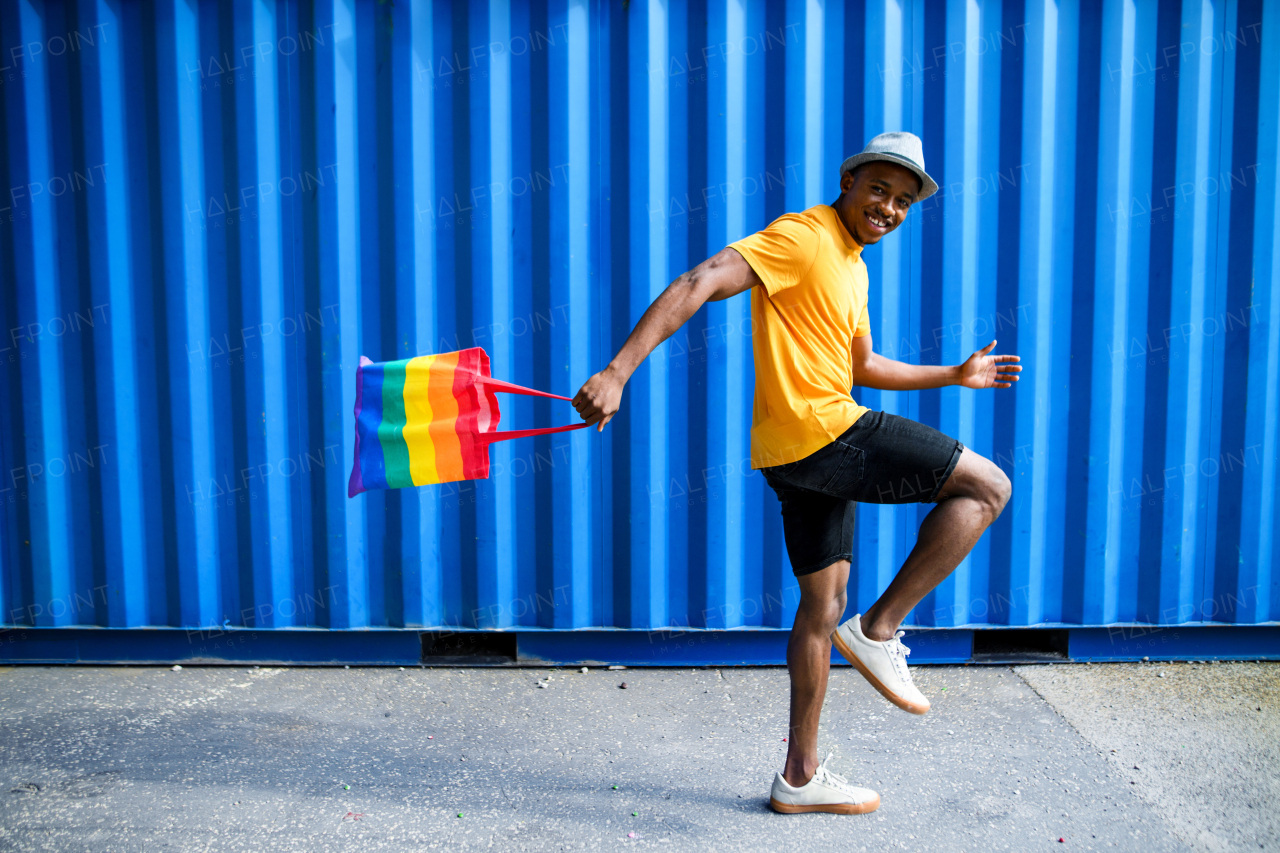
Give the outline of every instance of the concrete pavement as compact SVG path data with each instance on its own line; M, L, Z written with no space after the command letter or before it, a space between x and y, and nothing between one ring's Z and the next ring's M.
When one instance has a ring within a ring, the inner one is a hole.
M1132 784L1137 792L1177 835L1189 841L1196 850L1217 851L1280 849L1280 667L1273 663L1158 663L1019 667L1016 671Z
M186 667L20 667L0 669L0 850L402 851L443 849L540 851L640 847L662 850L942 850L946 851L1272 849L1278 844L1273 817L1244 826L1239 808L1218 809L1213 824L1180 819L1178 786L1161 765L1173 759L1154 749L1139 760L1140 772L1111 757L1108 732L1132 725L1153 745L1182 705L1150 691L1107 689L1124 666L920 667L914 671L934 710L919 718L891 707L847 666L833 670L821 746L837 753L832 769L881 792L882 808L868 816L776 815L767 808L768 787L786 752L787 677L783 668L606 670ZM1235 706L1197 709L1196 728L1232 728L1198 764L1257 787L1273 803L1277 666L1255 664L1214 667L1237 680L1259 711L1244 724Z

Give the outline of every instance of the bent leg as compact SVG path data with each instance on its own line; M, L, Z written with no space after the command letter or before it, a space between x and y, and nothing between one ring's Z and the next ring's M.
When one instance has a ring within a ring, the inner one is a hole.
M817 740L820 716L827 687L831 656L831 637L846 607L846 589L850 567L849 560L840 560L823 569L797 578L801 593L799 605L788 643L787 660L791 686L790 719L787 757L783 775L788 784L798 787L807 784L818 766Z
M1011 484L1004 472L995 464L966 448L937 497L937 504L921 524L916 545L885 592L861 618L861 628L867 638L879 641L891 639L906 616L925 596L944 580L967 555L989 525L1000 515L1011 494Z

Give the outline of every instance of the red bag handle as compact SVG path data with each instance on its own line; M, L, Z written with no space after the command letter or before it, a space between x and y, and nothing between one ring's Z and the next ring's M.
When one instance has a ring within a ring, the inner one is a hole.
M591 425L586 423L580 423L564 426L480 433L479 438L487 444L517 438L555 433L580 429ZM572 398L532 389L487 376L481 376L476 379L477 384L487 385L498 391L558 399L572 402Z
M590 426L586 423L575 424L555 427L515 430L483 433L478 437L487 443L491 443L528 436L540 435L575 430Z
M568 401L572 401L572 398L532 389L487 376L481 376L476 378L476 383L490 386L497 390L520 394L546 397Z

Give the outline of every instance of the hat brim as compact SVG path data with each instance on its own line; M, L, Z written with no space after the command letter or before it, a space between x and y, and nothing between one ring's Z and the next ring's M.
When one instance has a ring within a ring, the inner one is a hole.
M883 161L902 166L917 175L921 182L921 188L916 197L916 201L924 200L938 191L938 185L925 171L912 161L892 154L880 152L854 154L843 162L841 169L841 175L858 167L868 162L877 161Z

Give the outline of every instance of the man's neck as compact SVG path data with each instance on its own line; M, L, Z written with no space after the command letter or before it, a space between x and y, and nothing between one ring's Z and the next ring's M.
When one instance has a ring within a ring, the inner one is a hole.
M844 216L843 208L841 202L844 197L843 195L834 202L829 205L834 211L838 220L845 231L860 251L866 246L859 240L855 231L850 228Z

